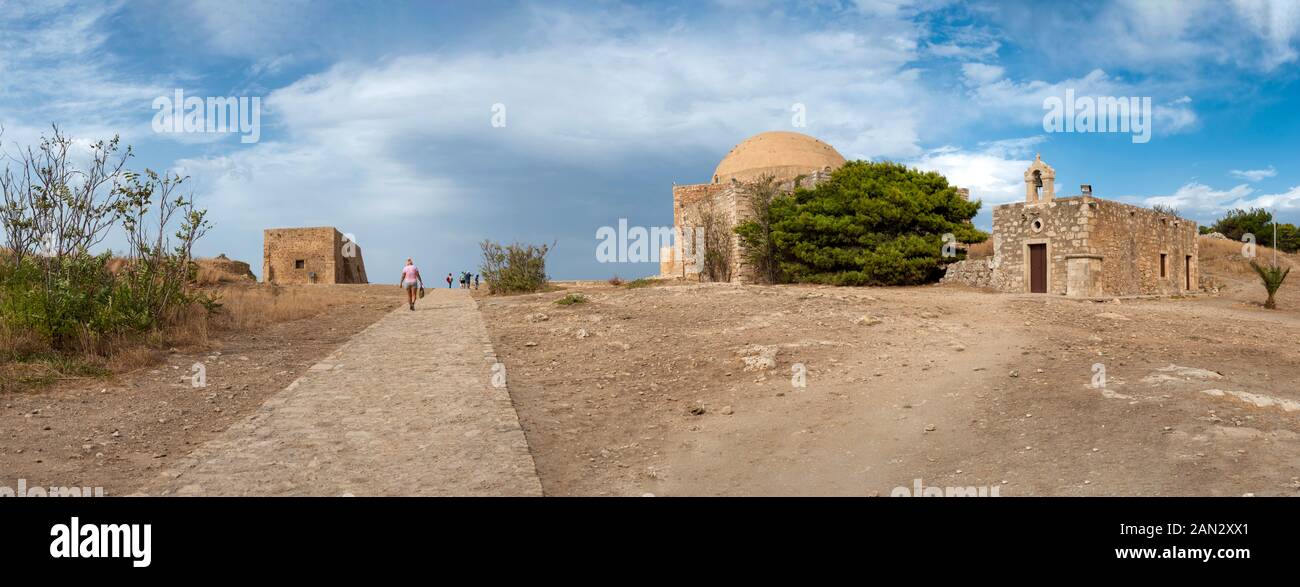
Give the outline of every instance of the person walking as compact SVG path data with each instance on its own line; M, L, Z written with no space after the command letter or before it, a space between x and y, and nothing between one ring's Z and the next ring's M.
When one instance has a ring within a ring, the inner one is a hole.
M479 289L480 278L480 274L475 274L474 279L474 289L477 290Z
M415 266L412 259L408 258L402 272L400 284L407 292L410 311L415 311L415 304L417 297L417 287L423 289L423 282L418 267Z
M452 288L452 284L453 280L452 273L448 273L446 279L448 289Z

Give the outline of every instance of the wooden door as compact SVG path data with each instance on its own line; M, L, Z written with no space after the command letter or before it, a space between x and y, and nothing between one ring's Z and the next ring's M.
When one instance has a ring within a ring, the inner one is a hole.
M1030 293L1047 293L1047 244L1029 244L1030 288Z

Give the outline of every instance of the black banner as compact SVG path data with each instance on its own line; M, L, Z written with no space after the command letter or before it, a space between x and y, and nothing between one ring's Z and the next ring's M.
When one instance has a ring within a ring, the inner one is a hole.
M1291 559L1300 502L1285 499L1229 498L765 499L634 498L628 499L209 498L0 498L4 530L0 557L7 571L44 571L192 577L194 568L207 568L216 576L291 562L322 561L315 570L422 567L435 558L445 565L508 555L512 563L551 564L576 555L603 563L686 564L695 556L707 561L731 552L779 565L812 558L820 561L857 560L864 556L893 563L971 563L982 569L1018 570L1026 565L1059 564L1123 571L1194 573L1280 567Z

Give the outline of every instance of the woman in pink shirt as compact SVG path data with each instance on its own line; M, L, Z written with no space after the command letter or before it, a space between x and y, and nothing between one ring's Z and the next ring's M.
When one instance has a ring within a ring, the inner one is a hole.
M417 286L422 289L423 287L422 278L418 269L413 263L413 259L407 258L405 266L402 271L401 282L401 286L407 290L409 306L413 312L417 296Z

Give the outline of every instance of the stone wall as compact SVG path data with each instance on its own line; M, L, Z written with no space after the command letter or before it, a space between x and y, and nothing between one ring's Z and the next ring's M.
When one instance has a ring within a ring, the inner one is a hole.
M752 218L753 214L742 184L729 182L718 184L698 184L673 186L675 235L678 245L677 250L666 256L661 250L661 277L699 279L696 261L703 251L696 251L696 245L691 236L700 225L699 218L704 208L711 205L733 226ZM732 235L732 281L746 283L755 281L754 272L745 261L739 235ZM778 184L778 190L783 193L793 192L796 188L811 188L828 179L832 173L828 171L816 171Z
M1199 290L1199 266L1198 227L1196 222L1131 205L1102 200L1097 208L1094 225L1094 252L1101 254L1102 288L1107 295L1131 295L1146 294L1171 295L1187 291L1189 268L1192 290ZM1161 276L1161 254L1165 255L1165 275Z
M313 227L309 228L287 228L265 229L264 234L264 248L263 281L268 283L289 284L322 283L368 283L360 247L354 243L345 242L343 235L333 227Z
M993 209L994 263L990 285L1002 291L1029 292L1029 278L1027 267L1028 244L1045 244L1047 249L1047 293L1088 297L1149 294L1173 294L1186 290L1185 266L1190 255L1192 289L1198 289L1196 223L1136 206L1085 196L1058 198L1039 204L1016 203L998 206ZM1165 275L1160 274L1161 254L1165 254Z
M974 287L989 288L993 287L993 257L986 257L977 259L967 259L947 265L945 274L940 283L957 283Z
M216 257L194 259L199 269L201 279L205 278L217 281L256 281L256 277L251 270L251 266L247 263L230 259L223 253Z

